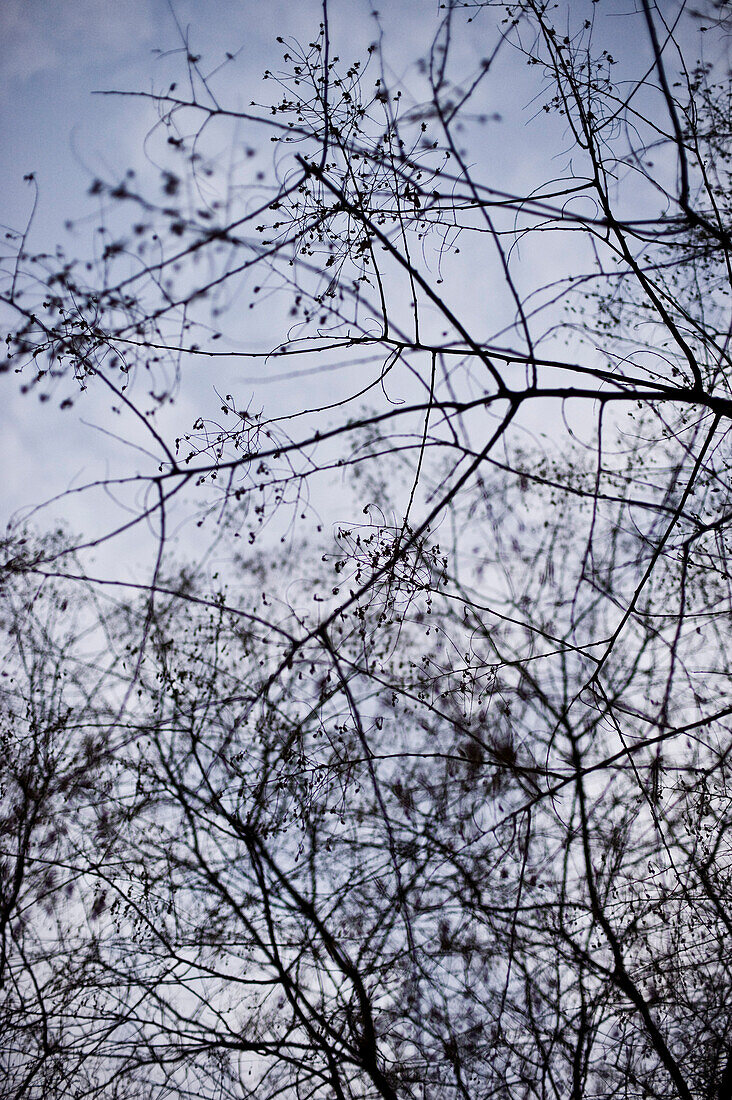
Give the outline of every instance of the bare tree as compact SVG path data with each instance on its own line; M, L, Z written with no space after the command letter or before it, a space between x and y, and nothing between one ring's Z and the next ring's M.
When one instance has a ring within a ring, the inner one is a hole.
M429 53L397 82L384 26L363 57L340 61L325 6L311 43L282 42L282 70L266 72L261 104L227 107L220 80L185 40L189 91L150 95L160 118L151 136L166 152L157 195L131 177L91 185L111 226L99 263L54 265L18 244L2 299L17 319L7 360L29 390L68 406L90 389L109 391L114 416L143 448L136 466L85 491L111 490L129 510L81 539L9 539L6 573L61 606L83 590L84 658L74 631L55 636L22 606L10 628L27 656L16 693L30 708L22 734L11 724L5 763L13 793L3 828L3 967L9 975L8 1095L386 1097L727 1097L730 1089L730 888L729 517L730 98L724 10L546 3L442 5ZM275 416L217 386L217 406L181 428L170 405L198 371L244 360L296 378L303 397L294 412ZM146 528L155 532L155 565L145 581L95 570L88 556ZM213 546L203 565L176 562L170 529L191 514ZM240 303L267 321L269 345L246 341ZM330 399L310 408L306 379L334 371ZM274 158L240 141L240 128L272 138ZM224 131L228 167L222 182L214 152ZM527 128L508 75L533 107ZM51 815L68 824L44 848ZM70 697L55 685L76 668Z

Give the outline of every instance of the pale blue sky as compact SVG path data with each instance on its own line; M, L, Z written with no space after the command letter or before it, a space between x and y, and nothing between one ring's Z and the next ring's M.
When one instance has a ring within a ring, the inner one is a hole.
M229 104L247 106L252 98L266 98L269 90L260 82L264 68L278 64L283 49L275 42L278 35L306 42L316 36L321 17L320 0L174 0L3 0L0 10L0 130L5 154L0 162L0 223L22 233L33 203L34 188L22 177L34 172L39 188L39 199L28 241L29 251L52 251L61 243L70 255L87 254L98 217L98 203L87 194L95 176L114 181L131 167L143 174L150 169L144 140L157 115L153 103L92 94L101 89L160 91L183 75L181 28L211 70L224 59L227 50L238 55L221 76ZM2 463L5 471L0 499L0 522L62 491L130 462L129 452L98 432L107 422L107 401L90 392L70 413L59 413L55 402L40 407L35 396L21 396L17 378L5 376L0 410ZM394 58L404 52L404 64L427 49L439 5L433 0L396 0L384 13ZM329 5L333 40L360 58L376 33L369 0L336 0ZM231 385L221 372L215 379L208 374L182 393L175 412L181 429L189 427L198 412L202 392L217 405L213 389ZM71 497L55 512L80 530L90 519L82 497ZM68 219L78 222L74 237L69 238L63 225ZM271 389L257 398L260 405L271 397ZM315 380L308 384L310 396L318 386Z
M144 139L156 117L152 103L92 95L97 89L162 90L184 73L178 24L190 34L190 47L203 55L209 69L224 59L225 51L241 51L222 77L228 103L243 106L270 93L261 83L262 71L279 62L278 34L307 42L316 35L321 16L320 0L175 0L172 10L167 0L4 0L0 6L0 98L3 156L0 166L1 222L22 231L32 203L32 189L22 176L34 171L41 191L29 248L51 250L65 238L64 221L87 215L92 229L98 208L86 193L95 175L113 181L131 167L141 173L150 170ZM3 516L130 460L122 448L88 425L106 423L104 401L97 408L92 394L67 415L19 394L15 377L3 379L2 458L6 474L0 511ZM521 189L553 175L565 170L567 143L556 120L542 119L524 128L540 111L540 102L533 101L535 73L508 51L490 83L505 121L490 128L476 154L495 186ZM411 63L426 52L440 16L438 0L394 0L380 5L390 65L398 78L407 74L416 88L420 80ZM363 57L376 32L371 0L330 0L329 9L334 50L353 59ZM619 64L645 46L638 23L617 0L595 7L590 0L575 0L588 13L607 9ZM453 269L453 284L466 317L497 310L502 304L484 281L461 260ZM229 388L230 378L203 372L181 396L175 413L186 428L198 413L202 394L217 405L212 387ZM559 256L543 245L539 258L527 246L521 258L525 273L539 283L549 280L553 263L566 261L566 244ZM477 23L456 43L469 72L487 51L481 28ZM273 401L300 403L301 395L293 386L256 392L255 407ZM308 399L331 395L333 378L308 380ZM71 521L84 528L87 517L66 502ZM254 390L247 383L237 391L244 402ZM83 233L67 248L85 248Z

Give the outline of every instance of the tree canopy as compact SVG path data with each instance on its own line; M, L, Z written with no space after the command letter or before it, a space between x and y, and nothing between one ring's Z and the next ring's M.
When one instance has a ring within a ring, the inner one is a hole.
M10 524L3 545L3 667L0 829L0 1058L4 1097L400 1099L732 1097L731 715L727 645L731 603L730 86L728 4L487 1L406 7L404 25L372 12L373 38L359 53L343 27L344 0L313 9L312 39L278 38L281 62L263 73L256 102L242 104L236 90L236 29L224 59L198 56L193 33L181 29L180 78L165 89L124 91L151 119L146 168L89 185L98 216L93 246L75 225L66 251L33 250L29 230L7 233L4 252L5 386L18 382L54 432L91 402L108 446L107 471ZM411 46L428 27L430 47L422 57Z

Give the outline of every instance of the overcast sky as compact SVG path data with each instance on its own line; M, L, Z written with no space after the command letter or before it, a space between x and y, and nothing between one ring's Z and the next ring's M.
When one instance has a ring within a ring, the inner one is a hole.
M131 167L143 172L148 168L144 139L156 117L151 103L93 95L100 89L160 90L181 76L181 29L212 69L223 60L226 51L237 53L237 61L224 73L229 101L243 105L262 92L261 75L280 56L277 35L307 41L316 36L321 15L318 0L281 0L174 0L5 0L0 6L0 93L3 158L0 162L1 223L19 232L24 229L33 203L34 189L23 177L34 172L40 195L29 239L29 249L52 251L59 242L72 252L64 227L65 221L87 218L91 228L97 211L87 192L93 178L118 179ZM66 472L71 479L82 476L88 450L96 445L76 419L66 418L49 432L48 409L42 417L32 398L19 398L17 380L7 379L4 385L2 409L6 478L2 494L4 514L60 489ZM368 0L348 0L330 5L333 36L346 40L358 56L375 32ZM415 7L434 15L437 4L399 2L389 5L396 27L407 33L411 56L427 46L432 20L414 19Z
M92 94L105 89L160 91L183 73L181 32L192 50L203 56L209 71L221 62L228 51L238 56L221 77L231 106L247 106L252 98L267 98L260 79L265 68L276 65L282 53L276 36L307 42L316 36L321 16L320 0L116 0L5 0L0 6L0 91L3 157L0 166L1 222L17 231L24 230L33 202L34 188L22 177L34 172L40 196L29 240L30 250L51 250L61 241L70 250L87 247L82 235L65 242L67 219L92 229L98 212L87 191L95 176L115 181L130 167L142 174L152 169L144 140L156 118L152 103ZM105 421L92 396L64 417L39 407L34 396L19 396L18 380L11 376L3 379L2 452L5 475L1 511L6 517L105 470L124 453L97 430ZM500 184L520 186L523 172L534 173L536 160L547 161L543 178L551 178L552 158L561 155L561 135L546 122L524 143L522 128L540 109L531 99L531 74L507 54L493 85L501 92L501 110L516 113L491 130L476 154L500 173ZM388 49L387 61L397 79L419 80L412 62L427 51L440 15L437 0L390 0L381 13ZM329 9L334 48L361 59L377 30L370 0L331 0ZM191 425L202 390L236 384L223 376L202 376L194 389L183 393L176 412L182 425ZM493 309L478 276L463 264L461 308L475 311ZM643 46L636 19L615 20L619 63ZM472 67L487 48L478 31L467 33L458 46ZM307 380L308 398L331 391L332 379ZM298 404L303 398L296 382L273 399ZM67 500L64 514L83 526L86 518ZM271 387L254 396L258 408L273 394ZM255 391L245 380L238 391L244 401ZM552 251L547 247L542 262L551 267ZM619 15L618 4L610 4L610 16Z
M116 180L129 168L146 170L145 137L156 117L151 104L93 94L100 89L161 90L185 71L181 64L181 29L197 53L203 53L211 69L222 60L226 51L239 52L235 69L229 68L233 97L246 103L257 92L265 66L273 60L277 34L311 35L318 30L318 4L224 0L176 0L174 7L164 0L8 0L0 4L0 95L3 157L0 161L1 222L12 230L23 231L33 204L34 189L23 177L34 172L40 195L29 238L29 249L51 251L60 243L70 252L88 245L83 226L94 227L98 211L87 190L94 177ZM4 378L1 408L4 475L0 509L5 518L100 472L98 462L108 446L89 425L104 422L101 406L97 418L92 397L66 417L47 407L40 409L35 397L20 395L18 379ZM85 523L82 503L71 500L63 508L71 522ZM76 238L70 243L63 224L81 218Z
M161 91L183 74L181 31L210 71L224 59L227 50L238 55L222 76L229 104L247 107L251 99L268 96L261 79L264 69L278 63L282 52L276 36L307 42L316 37L322 13L319 0L205 0L21 0L5 0L0 6L0 95L4 157L0 163L3 225L19 232L24 230L33 205L34 187L23 177L34 172L40 194L28 241L30 251L52 251L60 242L69 254L86 249L99 209L87 192L94 177L116 181L131 167L143 175L151 170L145 139L156 117L152 103L93 94L106 89ZM17 378L4 379L2 449L6 475L0 496L2 513L6 518L109 469L114 445L91 426L106 422L92 394L69 414L60 416L49 406L39 407L35 396L20 396ZM440 12L436 0L394 0L380 13L395 77L401 78L428 47ZM334 46L360 59L377 33L370 0L335 0L328 9ZM182 393L177 412L182 426L190 426L201 394ZM81 500L65 501L62 512L73 523L86 524ZM297 405L302 397L294 383L273 397ZM307 395L312 398L320 383L327 393L332 382L310 378ZM233 384L222 376L208 380L207 390ZM246 382L239 388L243 400L249 400L253 388ZM259 407L272 396L271 386L255 399ZM71 239L63 225L70 219L77 224Z

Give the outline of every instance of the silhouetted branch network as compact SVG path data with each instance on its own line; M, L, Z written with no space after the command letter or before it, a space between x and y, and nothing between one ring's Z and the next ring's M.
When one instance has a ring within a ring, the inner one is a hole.
M92 184L101 228L91 260L31 252L32 226L7 236L2 299L9 322L5 371L60 421L90 402L109 449L109 469L11 523L4 545L2 804L0 820L0 1056L6 1097L508 1098L727 1098L730 1094L732 919L729 630L731 603L730 106L726 5L502 2L447 3L406 20L435 22L429 51L404 67L410 29L373 14L374 42L353 59L332 29L343 0L329 0L317 14L312 42L281 40L281 67L265 73L258 100L240 110L227 77L237 57L208 72L183 29L185 76L162 93L112 92L157 113L144 170Z

